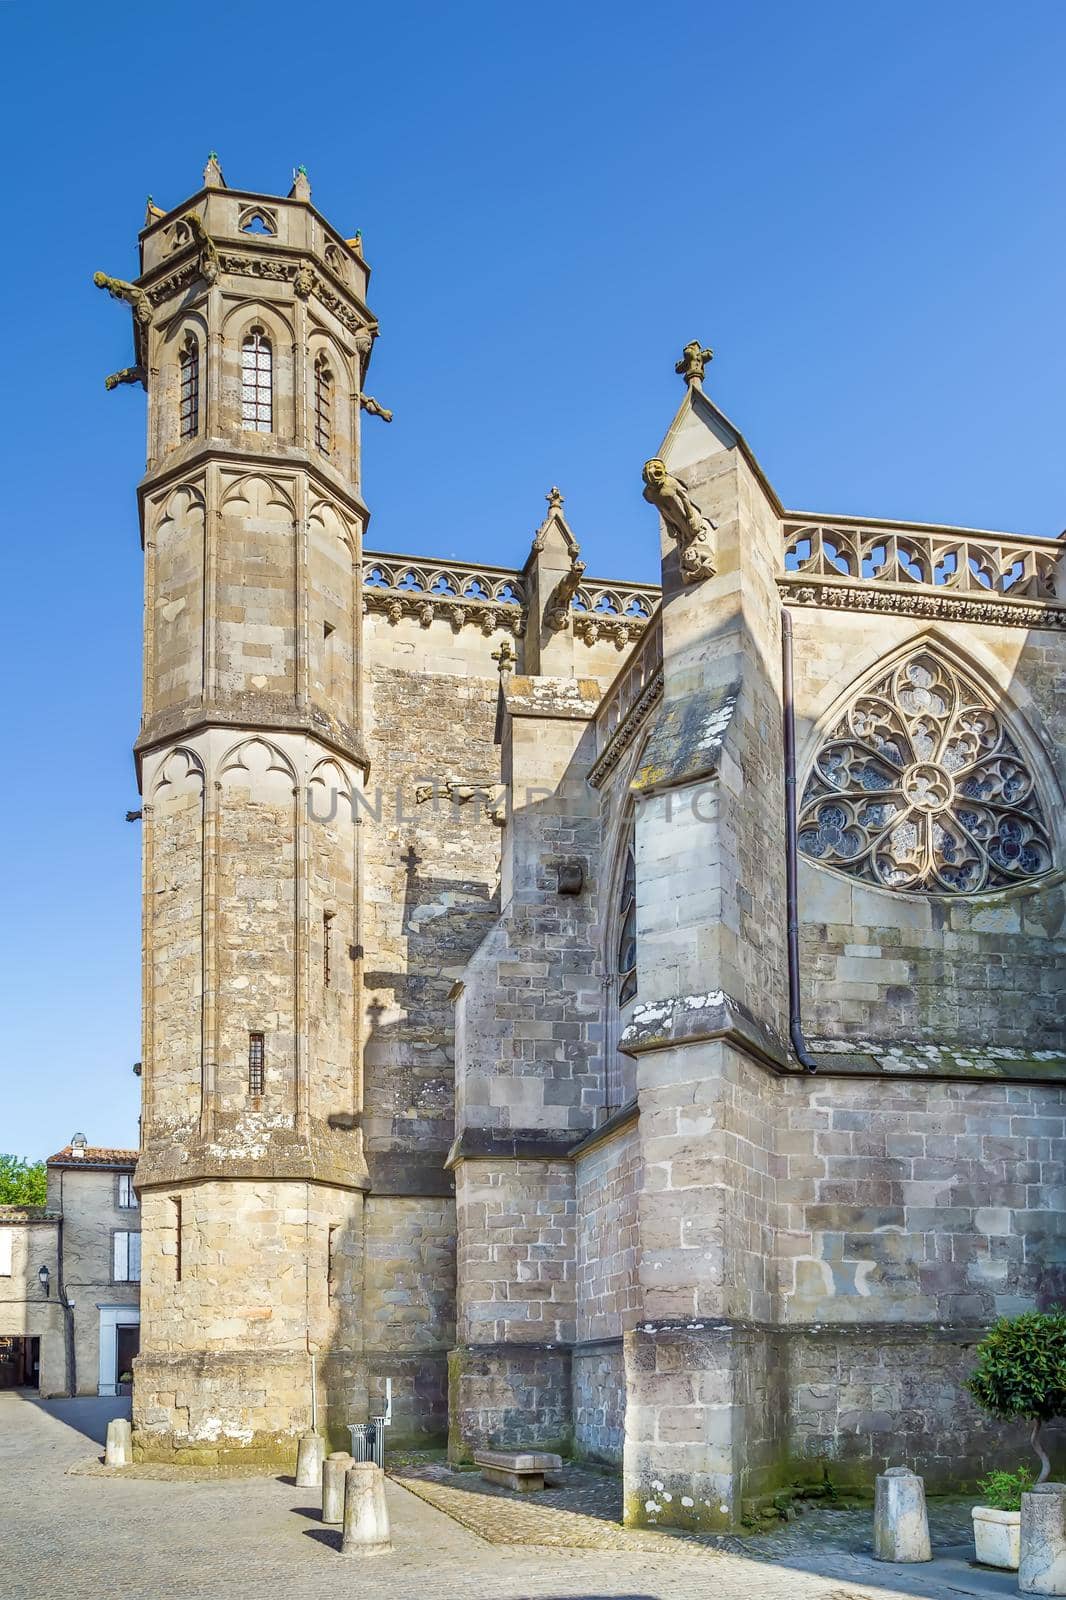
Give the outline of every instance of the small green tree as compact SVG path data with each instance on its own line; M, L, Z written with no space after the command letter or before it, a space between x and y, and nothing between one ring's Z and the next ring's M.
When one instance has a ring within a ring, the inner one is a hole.
M44 1162L28 1163L25 1159L8 1154L0 1154L0 1204L8 1204L30 1206L44 1205L46 1201L46 1171Z
M977 1347L978 1364L965 1384L980 1406L1001 1420L1027 1420L1031 1423L1030 1440L1042 1466L1037 1483L1048 1480L1051 1464L1039 1438L1042 1424L1066 1413L1066 1310L1056 1306L1046 1313L1030 1312L998 1321Z

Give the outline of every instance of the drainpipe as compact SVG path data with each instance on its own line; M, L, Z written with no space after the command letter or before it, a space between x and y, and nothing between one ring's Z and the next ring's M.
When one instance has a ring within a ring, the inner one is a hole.
M64 1274L64 1216L63 1187L65 1172L60 1168L60 1215L57 1230L57 1297L63 1313L64 1325L65 1371L68 1395L72 1398L77 1394L76 1354L74 1332L74 1312L66 1294Z
M795 727L792 618L787 606L781 612L782 634L782 681L785 782L787 945L789 992L789 1035L795 1057L808 1073L817 1073L818 1065L808 1050L803 1031L800 980L798 901L798 865Z

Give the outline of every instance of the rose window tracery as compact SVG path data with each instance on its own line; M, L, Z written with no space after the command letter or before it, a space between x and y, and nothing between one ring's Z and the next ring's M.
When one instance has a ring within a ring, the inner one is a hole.
M887 888L912 892L968 894L1011 886L1047 872L1052 864L1049 833L1032 774L999 713L976 686L930 649L922 648L903 660L851 703L824 740L807 783L799 816L799 848L809 858Z

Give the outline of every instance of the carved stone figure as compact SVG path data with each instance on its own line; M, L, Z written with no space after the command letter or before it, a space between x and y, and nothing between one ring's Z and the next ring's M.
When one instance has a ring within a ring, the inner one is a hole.
M220 269L220 262L217 248L207 232L204 222L198 213L189 212L184 219L200 249L199 271L205 282L210 286L217 280Z
M585 562L574 561L569 570L559 581L552 593L545 614L546 625L553 631L560 632L567 627L570 620L572 601L576 595L585 570Z
M109 391L121 385L138 383L147 388L146 376L144 367L140 365L135 365L127 367L109 375L105 379L105 388Z
M659 511L679 549L682 582L691 583L713 576L716 570L712 534L717 524L704 516L691 499L685 486L669 473L661 458L651 458L643 468L644 487L643 497Z
M393 412L385 408L371 396L360 393L359 400L361 408L370 414L378 416L388 424L393 420Z
M98 288L106 290L112 298L126 302L131 306L135 319L141 326L146 327L152 322L152 307L147 295L144 291L127 281L112 277L98 270L93 276L93 282Z
M705 367L713 358L713 350L701 346L699 341L691 341L685 346L681 357L675 366L675 371L684 378L687 385L700 388L704 377Z
M301 262L293 280L294 291L301 299L307 299L314 290L316 282L314 271L308 263Z

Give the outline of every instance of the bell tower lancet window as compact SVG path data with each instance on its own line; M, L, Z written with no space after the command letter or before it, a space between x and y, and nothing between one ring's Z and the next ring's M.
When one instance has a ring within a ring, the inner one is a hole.
M329 456L332 446L333 378L325 354L319 354L314 365L314 440L316 449Z
M273 431L272 407L273 393L272 346L263 328L256 326L243 339L241 358L242 429L269 433Z
M181 348L179 359L180 389L180 439L193 438L198 432L199 410L199 344L194 334L189 333Z
M625 851L620 883L617 913L618 940L616 959L619 1007L625 1006L637 993L636 948L636 892L635 841L632 823Z

